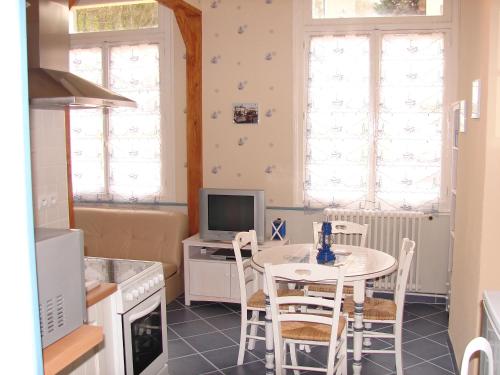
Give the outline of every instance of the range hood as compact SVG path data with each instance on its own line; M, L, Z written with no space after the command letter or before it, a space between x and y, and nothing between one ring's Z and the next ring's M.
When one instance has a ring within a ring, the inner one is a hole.
M69 10L67 0L31 0L27 8L28 62L29 95L31 108L50 109L107 107L136 107L136 103L129 99L68 72L69 60L69 47L68 20Z

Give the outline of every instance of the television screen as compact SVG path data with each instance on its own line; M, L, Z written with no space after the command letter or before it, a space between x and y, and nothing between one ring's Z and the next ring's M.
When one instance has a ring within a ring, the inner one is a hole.
M254 229L254 196L236 195L208 195L208 229L218 231L246 231Z

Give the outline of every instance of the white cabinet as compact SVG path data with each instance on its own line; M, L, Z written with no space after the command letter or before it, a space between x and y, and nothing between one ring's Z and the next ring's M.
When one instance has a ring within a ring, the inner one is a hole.
M184 270L185 292L185 304L190 305L192 301L211 301L240 303L240 294L237 269L235 261L221 260L211 258L210 255L219 248L232 248L232 244L228 242L213 242L200 240L199 235L197 234L183 241L184 247ZM259 245L259 250L288 243L288 240L271 240Z
M217 296L228 298L230 298L231 292L231 284L230 280L231 276L231 266L228 262L203 260L198 259L194 260L189 260L189 266L190 270L189 275L189 279L190 293L199 296Z

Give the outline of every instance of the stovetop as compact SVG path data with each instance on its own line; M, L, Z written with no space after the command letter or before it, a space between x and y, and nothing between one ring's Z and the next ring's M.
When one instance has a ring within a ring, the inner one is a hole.
M133 260L87 257L86 257L84 258L85 270L85 280L88 281L95 280L101 282L120 284L151 267L155 264L154 262Z

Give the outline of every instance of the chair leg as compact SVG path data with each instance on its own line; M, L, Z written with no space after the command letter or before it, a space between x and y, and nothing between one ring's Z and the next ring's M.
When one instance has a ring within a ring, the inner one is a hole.
M296 344L294 343L289 343L290 353L291 362L292 366L298 366L297 356L296 351ZM295 375L300 375L300 371L298 370L293 370L294 374Z
M258 325L252 324L250 326L250 335L252 336L256 336L257 334ZM259 319L259 311L254 311L256 310L252 311L252 315L251 320L254 321L258 321ZM248 348L250 350L254 350L255 346L255 339L249 339Z
M244 360L245 351L247 334L247 310L245 309L241 311L241 319L240 340L239 351L238 356L237 365L242 365Z
M394 329L395 331L395 354L396 370L396 374L399 375L403 375L402 351L402 326L401 322L397 322Z

